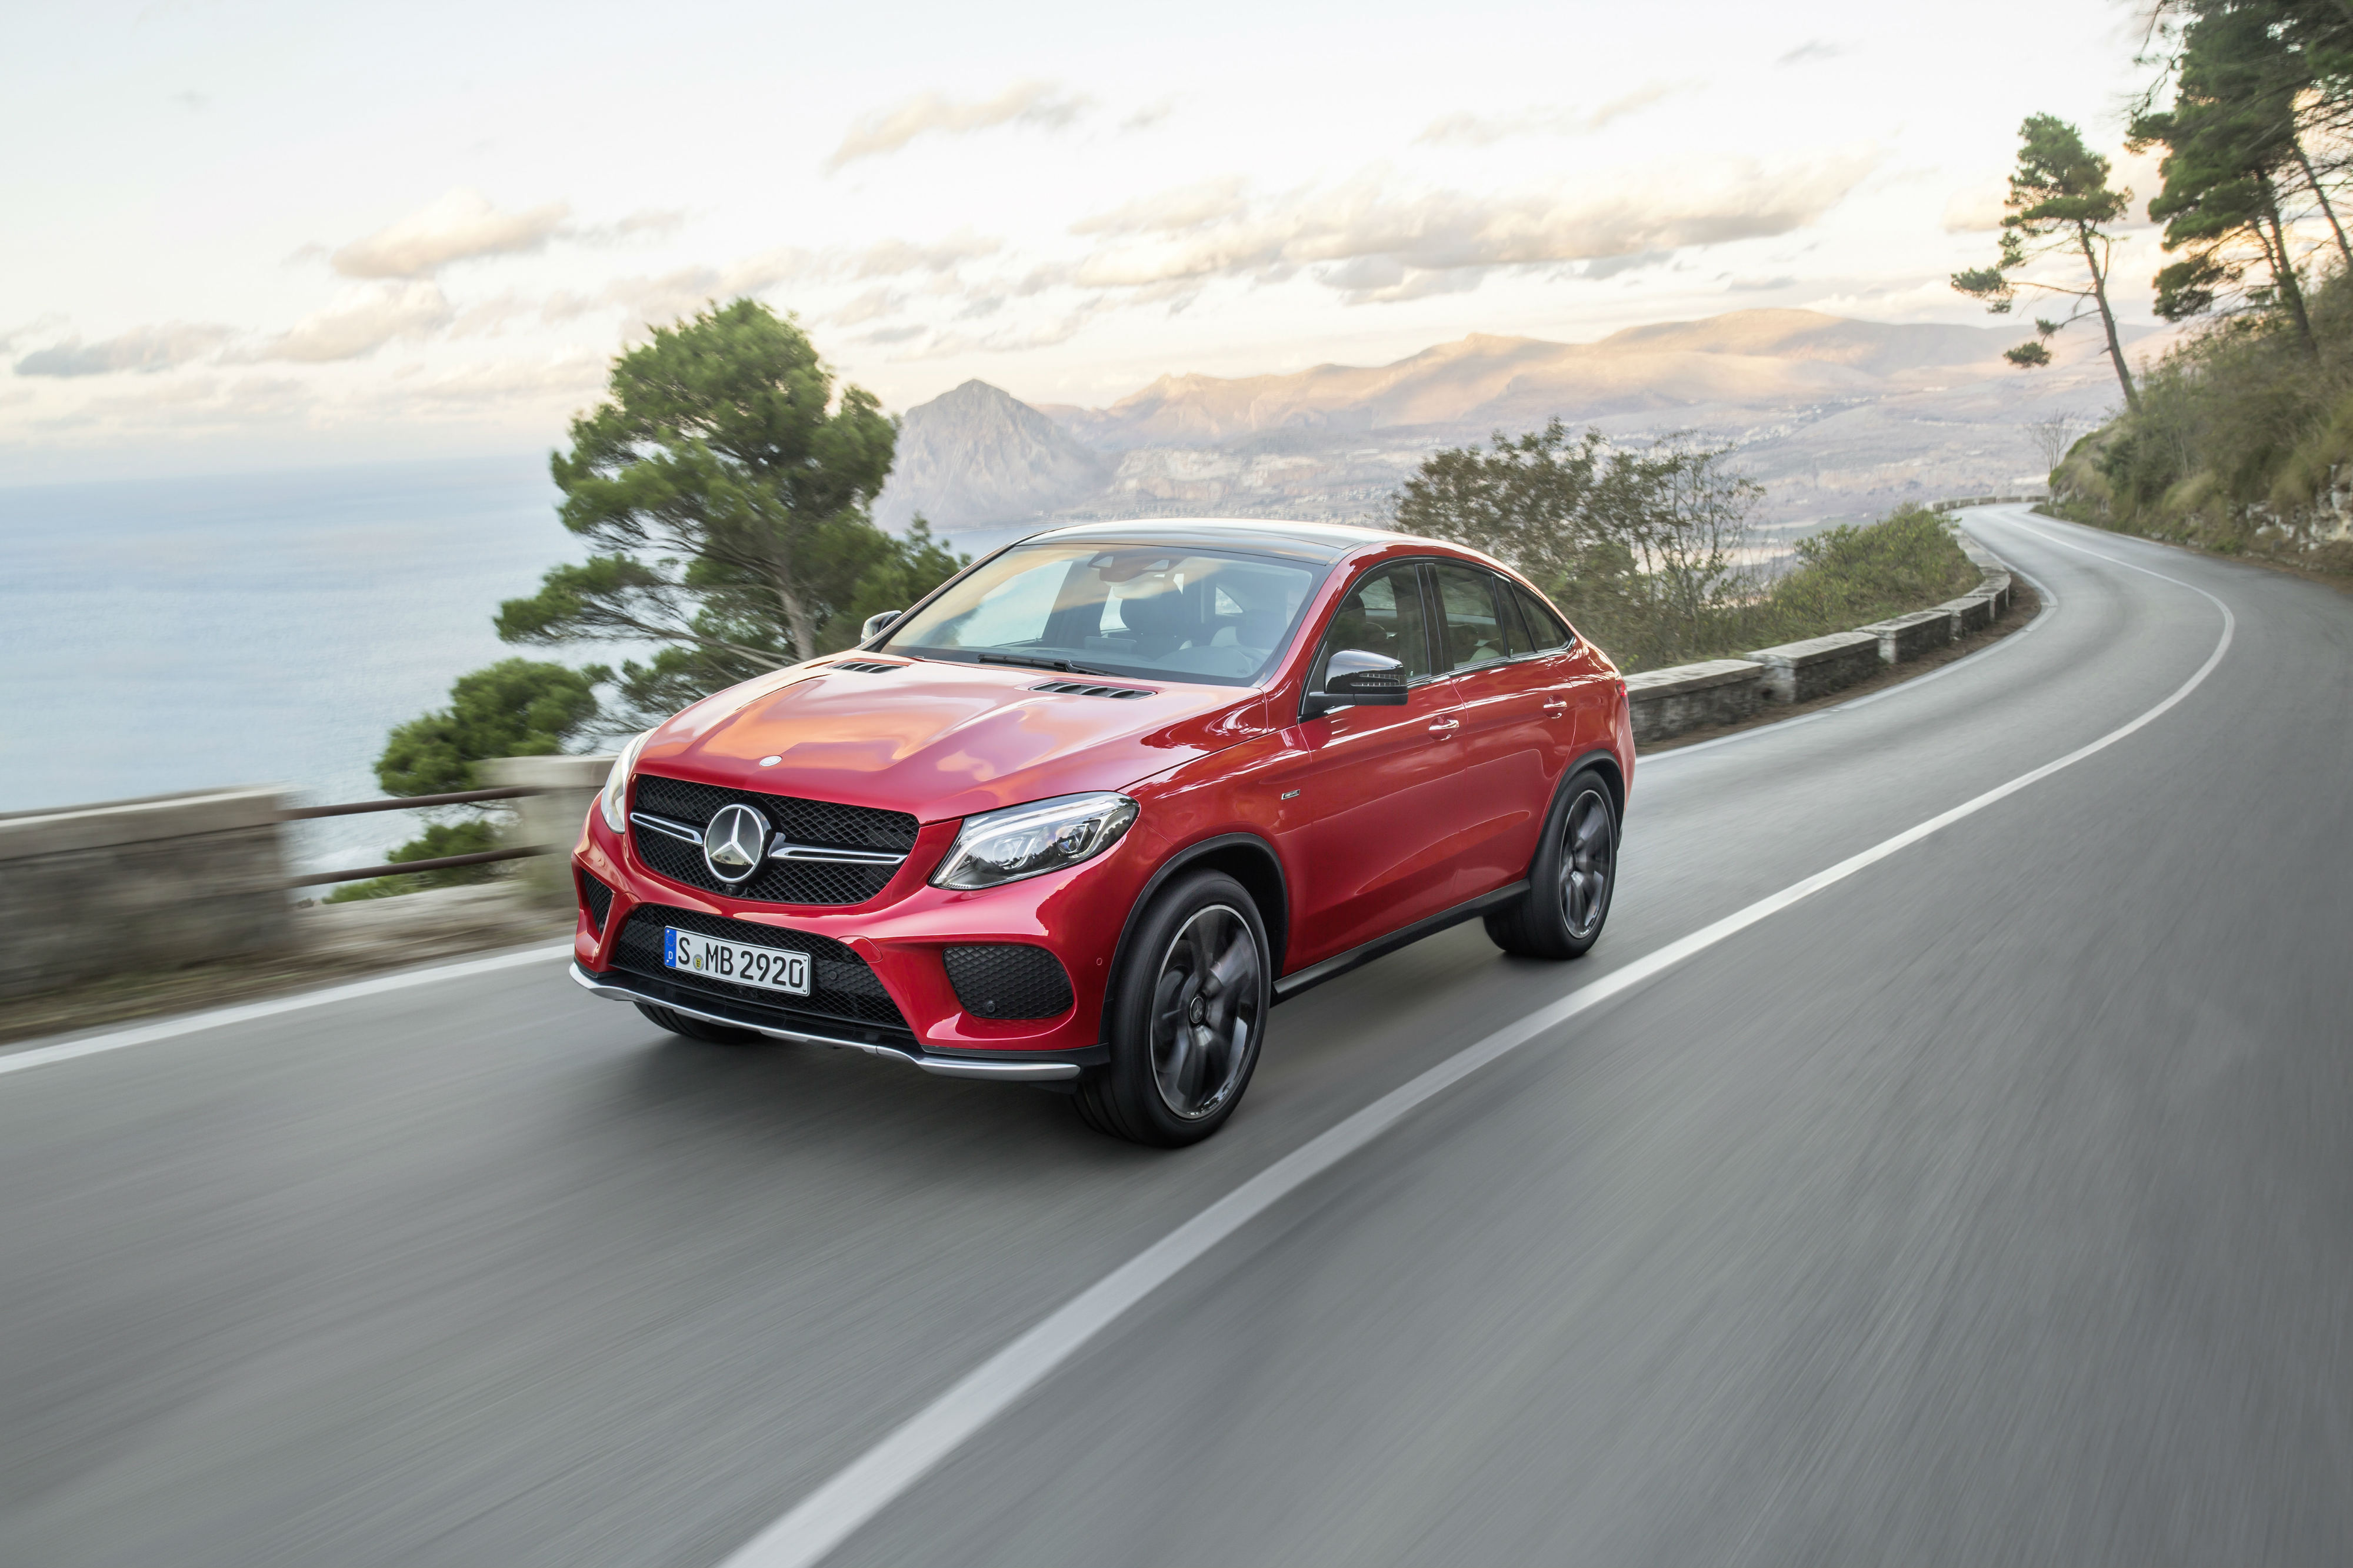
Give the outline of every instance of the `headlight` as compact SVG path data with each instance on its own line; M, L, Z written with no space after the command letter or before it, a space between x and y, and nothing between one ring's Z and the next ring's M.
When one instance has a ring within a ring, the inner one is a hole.
M966 817L945 859L931 879L934 886L966 889L991 887L1079 864L1113 845L1134 821L1139 809L1134 800L1116 793L1098 793L1056 798Z
M630 741L617 757L598 798L598 807L607 827L617 834L626 834L628 830L627 810L628 784L640 752L654 731L649 731Z

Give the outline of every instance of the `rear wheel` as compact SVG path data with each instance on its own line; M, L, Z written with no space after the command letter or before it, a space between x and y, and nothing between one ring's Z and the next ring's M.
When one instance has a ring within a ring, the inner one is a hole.
M682 1037L708 1043L741 1045L760 1043L768 1038L755 1031L707 1022L651 1004L640 1002L635 1005L642 1016L658 1026Z
M1620 828L1613 796L1599 773L1587 768L1571 776L1563 787L1531 868L1528 890L1515 902L1485 917L1487 934L1505 952L1556 960L1581 957L1596 942L1606 921L1615 880Z
M1075 1101L1082 1119L1101 1132L1155 1146L1177 1147L1208 1137L1232 1114L1256 1065L1271 1001L1271 961L1262 921L1249 894L1235 880L1218 872L1183 877L1157 896L1139 921L1104 1009L1110 1061L1080 1081Z

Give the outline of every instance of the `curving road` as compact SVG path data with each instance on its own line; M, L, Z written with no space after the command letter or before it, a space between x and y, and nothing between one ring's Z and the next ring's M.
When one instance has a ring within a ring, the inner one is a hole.
M1636 980L1447 1089L1207 1248L909 1485L892 1482L828 1561L847 1564L2346 1561L2353 1548L2353 602L2310 584L1990 507L1967 521L2052 597L2032 628L1929 678L1809 719L1645 761L1637 780L1613 926L1588 961L1557 967L1500 958L1474 926L1449 933L1284 1006L1248 1104L1219 1140L1171 1155L1098 1139L1048 1094L934 1080L852 1054L687 1045L572 988L554 960L417 984L0 1075L0 1562L33 1564L719 1563L1027 1330L1258 1173L1478 1041L1614 974ZM1672 944L1968 802L1973 810L1660 966ZM1996 800L1979 798L2147 715L2211 662L2206 678L2142 727Z

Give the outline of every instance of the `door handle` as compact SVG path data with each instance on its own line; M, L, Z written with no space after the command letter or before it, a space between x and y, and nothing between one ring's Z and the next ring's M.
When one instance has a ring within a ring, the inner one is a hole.
M1459 727L1459 719L1446 718L1430 722L1428 727L1430 733L1442 735L1450 733Z
M1545 701L1542 705L1543 710L1556 715L1566 711L1568 706L1567 700L1563 698L1554 698Z

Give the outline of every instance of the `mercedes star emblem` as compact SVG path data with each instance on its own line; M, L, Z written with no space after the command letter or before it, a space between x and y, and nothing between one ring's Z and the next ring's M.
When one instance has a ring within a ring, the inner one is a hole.
M741 803L725 805L709 823L703 833L703 856L712 876L731 887L749 879L759 868L766 853L769 826L759 813Z

